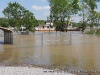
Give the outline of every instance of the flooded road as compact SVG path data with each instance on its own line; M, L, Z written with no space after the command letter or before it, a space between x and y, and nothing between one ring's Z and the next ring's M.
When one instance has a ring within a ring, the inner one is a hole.
M14 34L14 44L12 45L4 45L1 43L0 46L0 66L19 65L41 65L47 67L56 68L63 68L69 70L87 71L90 70L100 71L100 37L95 35L91 35L81 34L81 32L66 32L68 33L62 32L57 32L57 35L56 32L51 32L50 34L46 33L37 32L29 35L26 35ZM0 39L1 42L3 41L3 36L1 36Z

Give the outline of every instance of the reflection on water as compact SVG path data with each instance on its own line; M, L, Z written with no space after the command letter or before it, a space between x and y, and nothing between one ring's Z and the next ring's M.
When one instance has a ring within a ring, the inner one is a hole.
M100 37L92 35L83 35L80 33L77 34L77 32L71 32L71 37L70 36L70 33L59 33L56 35L54 31L54 34L43 33L43 39L41 39L41 34L37 32L36 34L24 35L14 35L14 45L0 45L0 65L17 65L24 64L31 65L29 64L40 65L52 67L56 67L65 68L68 70L100 70L100 63L99 65L100 59L100 41ZM70 38L71 38L71 45L70 44ZM40 45L43 44L43 46Z

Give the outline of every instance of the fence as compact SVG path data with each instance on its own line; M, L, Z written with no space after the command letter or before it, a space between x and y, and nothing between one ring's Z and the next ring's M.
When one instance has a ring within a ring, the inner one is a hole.
M27 47L42 46L50 46L55 45L53 46L66 45L81 44L87 44L92 43L97 41L94 40L93 42L93 38L92 40L93 36L90 40L90 35L84 35L80 33L82 32L72 32L68 31L70 32L65 33L67 32L59 32L55 33L57 32L45 33L37 33L39 34L35 33L37 34L33 33L35 34L23 35L15 35L14 40L14 42L15 46L20 47Z
M15 35L14 38L14 44L19 47L28 47L39 46L43 46L54 45L58 45L69 44L69 39L70 41L69 37L69 33L49 33L51 34L45 33L40 33L38 34L23 35Z
M37 33L33 33L28 35L14 34L14 42L13 46L18 47L27 47L42 46L40 47L45 46L50 46L55 45L53 46L65 45L69 45L84 44L94 44L92 43L98 44L99 43L100 45L100 36L95 35L91 35L83 34L82 33L77 31L75 32L76 31L72 32L70 31L68 32L52 32L48 33L50 32L39 33L41 32ZM4 38L4 37L3 33L1 34L0 35L0 42L2 45Z

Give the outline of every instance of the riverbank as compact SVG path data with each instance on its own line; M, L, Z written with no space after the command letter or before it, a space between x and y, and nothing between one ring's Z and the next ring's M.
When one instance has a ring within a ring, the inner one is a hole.
M47 69L36 67L0 67L0 75L77 75L75 74L67 73L67 71L62 71L58 69L53 70Z

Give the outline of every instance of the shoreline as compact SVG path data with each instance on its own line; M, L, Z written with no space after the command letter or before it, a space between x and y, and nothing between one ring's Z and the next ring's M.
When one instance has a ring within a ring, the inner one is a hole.
M23 66L25 67L18 66L14 67L15 66L7 66L9 67L5 66L1 66L0 69L0 75L77 75L75 74L69 73L66 71L62 71L58 69L47 69L39 67L35 67L25 66L27 67Z
M25 64L15 64L13 65L1 65L0 67L16 67L14 68L18 67L22 67L35 68L41 68L45 69L54 70L56 69L60 71L67 71L67 69L62 67L63 68L55 66L49 66L39 65L29 64L31 65Z

